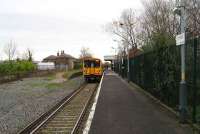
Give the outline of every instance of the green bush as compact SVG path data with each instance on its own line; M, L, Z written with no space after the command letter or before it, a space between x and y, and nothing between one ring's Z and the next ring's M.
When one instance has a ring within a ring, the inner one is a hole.
M82 75L82 71L79 69L77 70L72 70L68 71L63 74L63 77L67 79L72 79L81 75Z
M81 64L83 63L75 63L74 65L74 69L81 69L83 65Z
M32 71L36 69L36 67L32 62L28 61L4 61L6 62L0 63L0 76L13 75L22 75Z

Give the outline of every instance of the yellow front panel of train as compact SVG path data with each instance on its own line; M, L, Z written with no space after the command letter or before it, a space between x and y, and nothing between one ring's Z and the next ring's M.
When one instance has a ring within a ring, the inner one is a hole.
M89 68L84 68L84 75L101 75L102 73L102 69L100 68L96 68L93 67Z
M84 68L84 75L88 75L95 74L99 73L99 69L97 69L93 67L89 68Z
M100 68L95 68L95 75L102 75L102 69Z
M84 61L83 74L86 75L102 75L102 69L101 65L100 60L96 60L95 59L91 60L88 60Z
M92 67L90 69L90 74L94 74L95 73L95 69L96 68Z

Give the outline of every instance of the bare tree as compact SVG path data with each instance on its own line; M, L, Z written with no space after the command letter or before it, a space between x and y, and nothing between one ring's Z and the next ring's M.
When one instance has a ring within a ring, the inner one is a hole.
M143 0L144 9L142 13L139 17L136 17L136 13L131 9L127 9L122 12L120 18L107 25L107 30L114 35L120 40L123 40L122 48L124 43L125 43L133 47L142 46L145 50L152 49L156 49L165 46L175 44L175 37L180 31L180 23L178 17L173 12L173 10L176 5L175 0ZM187 32L195 36L200 35L200 0L187 0L185 4L186 4L187 18Z
M81 55L80 53L80 58L82 59L86 57L92 57L92 55L89 48L83 47L82 47L80 51Z
M171 0L151 0L149 1L145 1L143 2L144 8L144 12L140 18L142 31L142 37L146 39L146 44L152 43L159 47L160 44L161 46L171 44L175 42L175 35L177 34L179 26L178 22L175 15L173 13L173 9L175 6L175 2Z
M22 57L24 59L31 62L33 61L33 50L29 48L27 48Z
M4 52L7 57L9 61L13 60L13 59L15 56L17 49L16 45L14 41L10 40L10 42L4 46Z
M128 38L124 40L126 41L124 42L128 43L127 45L129 44L132 48L136 47L136 49L138 45L137 42L137 37L136 33L137 25L138 24L137 19L135 15L135 12L131 9L127 9L122 12L120 25L124 30L126 34L124 35Z
M173 8L175 7L175 1L171 0L152 0L148 1L144 1L143 3L145 11L141 17L141 21L143 32L139 32L143 34L143 38L147 40L145 44L153 43L159 45L157 44L162 44L166 45L171 44L175 41L175 37L178 32L180 32L180 25L179 21L173 12ZM192 34L193 35L199 35L200 33L200 1L198 0L187 0L185 4L186 5L187 17L187 32Z
M135 15L135 11L134 13L133 9L125 9L122 13L120 19L117 20L107 25L107 31L108 31L117 36L128 43L126 44L132 47L132 48L137 47L137 41L136 37L137 38L136 34L137 20Z
M196 36L200 34L200 1L198 0L189 0L187 1L186 2L187 18L187 29L190 34L191 32L193 36Z

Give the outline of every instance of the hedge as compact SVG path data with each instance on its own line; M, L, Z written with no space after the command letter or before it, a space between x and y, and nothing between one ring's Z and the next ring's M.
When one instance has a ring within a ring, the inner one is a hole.
M36 64L35 66L32 62L28 61L5 61L2 63L0 63L0 76L15 75L21 75L34 71L36 68Z

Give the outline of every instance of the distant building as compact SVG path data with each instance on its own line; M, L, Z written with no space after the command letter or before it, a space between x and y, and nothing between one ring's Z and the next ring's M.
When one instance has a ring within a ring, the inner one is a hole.
M137 48L133 48L129 50L129 58L133 58L143 53L140 49Z
M112 69L114 69L114 63L117 58L117 56L115 55L107 55L105 56L104 57L104 61L110 61L111 63L111 65L105 65L107 69L108 68L111 66Z
M65 53L66 52L62 51L61 52L60 54L58 51L57 56L51 55L43 59L43 62L53 62L55 64L55 68L61 70L67 70L74 69L74 64L76 61L76 59L70 55Z
M57 56L51 55L43 59L43 62L54 62L55 64Z
M40 70L54 70L55 68L55 64L52 62L41 62L37 63L37 69Z

